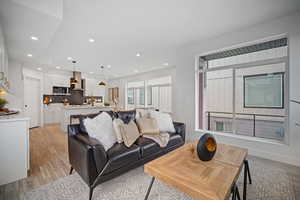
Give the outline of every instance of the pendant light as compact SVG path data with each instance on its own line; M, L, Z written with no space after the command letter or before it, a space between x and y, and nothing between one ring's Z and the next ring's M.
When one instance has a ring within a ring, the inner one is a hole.
M74 78L76 77L72 77L70 81L70 84L73 85L78 84L78 81ZM73 68L73 72L77 71L75 69L75 67L76 61L74 60L71 62L74 64Z
M98 85L101 86L105 87L106 85L107 84L103 81L100 81ZM104 66L102 66L100 67L103 75L104 75Z

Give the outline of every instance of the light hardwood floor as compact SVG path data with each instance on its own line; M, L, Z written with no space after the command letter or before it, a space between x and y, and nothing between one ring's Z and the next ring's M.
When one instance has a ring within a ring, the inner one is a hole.
M70 167L68 160L67 141L67 133L62 132L59 125L55 124L33 129L30 130L30 170L27 178L11 183L6 185L0 186L0 200L17 200L22 199L23 192L29 191L40 186L51 182L61 177L68 175Z

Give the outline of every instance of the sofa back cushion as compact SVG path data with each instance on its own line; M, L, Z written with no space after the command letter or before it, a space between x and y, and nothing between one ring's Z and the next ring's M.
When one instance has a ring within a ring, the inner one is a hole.
M81 117L79 119L80 128L81 132L86 133L87 133L87 131L84 125L84 119L88 118L92 119L94 118L103 112L106 112L112 119L112 120L116 118L117 118L117 114L115 112L111 111L101 111L98 113L93 114L81 115Z
M117 142L116 133L114 132L113 123L111 116L107 113L106 112L102 112L102 113L92 119L91 118L87 118L83 120L84 127L87 132L89 136L95 138L100 141L106 151L110 148Z
M160 132L168 132L175 133L176 131L174 127L172 119L170 115L169 114L156 111L151 111L150 113L150 117L156 119Z
M134 110L130 111L123 111L117 112L117 114L118 118L122 120L125 124L128 124L131 120L135 121L136 113L136 111Z
M156 135L160 134L160 131L156 120L152 118L147 118L143 117L145 118L138 118L136 121L141 135L147 134L152 135Z
M132 120L127 124L123 124L119 125L122 136L125 146L129 147L138 139L140 135L137 127L134 121Z
M123 141L122 134L120 129L120 125L124 124L124 123L121 119L115 118L113 121L113 125L115 133L116 133L117 141L118 143L122 143Z

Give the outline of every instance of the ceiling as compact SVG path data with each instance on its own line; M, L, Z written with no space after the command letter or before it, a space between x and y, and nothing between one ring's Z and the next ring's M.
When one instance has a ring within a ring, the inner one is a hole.
M63 70L73 70L73 66L67 57L71 57L77 61L76 70L86 72L93 72L101 75L100 65L111 65L110 69L106 68L104 74L111 76L123 76L162 68L175 65L174 61L175 51L183 45L196 40L202 40L251 26L268 20L287 15L300 10L300 0L212 0L208 1L194 0L102 0L91 0L87 1L77 0L0 0L0 22L3 27L10 58L18 60L26 66L36 68L41 66L44 70L53 69L58 66ZM31 36L39 37L38 41L30 40ZM88 42L89 38L93 38L95 42ZM139 58L135 55L140 52ZM33 57L27 57L30 53Z

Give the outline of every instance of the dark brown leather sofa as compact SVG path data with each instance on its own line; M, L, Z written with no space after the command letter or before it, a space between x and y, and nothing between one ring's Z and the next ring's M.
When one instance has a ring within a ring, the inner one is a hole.
M84 181L90 187L89 199L92 200L93 189L99 184L122 174L130 170L140 166L179 147L183 145L185 141L185 124L176 122L173 123L176 131L175 133L170 133L170 139L168 144L165 148L161 148L158 144L151 140L143 137L141 137L128 149L122 142L121 144L117 143L106 152L102 144L97 139L89 137L82 125L70 125L68 128L68 141L69 159L71 166L70 175L74 168ZM127 124L130 120L135 120L136 111L127 111L125 112L109 113L113 118L117 117L121 119Z

